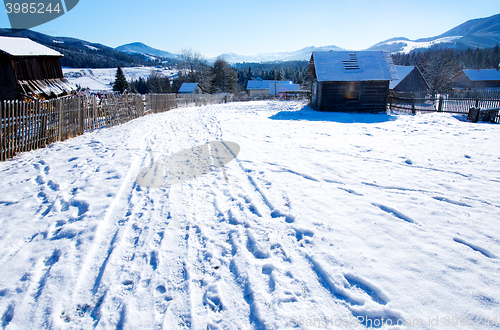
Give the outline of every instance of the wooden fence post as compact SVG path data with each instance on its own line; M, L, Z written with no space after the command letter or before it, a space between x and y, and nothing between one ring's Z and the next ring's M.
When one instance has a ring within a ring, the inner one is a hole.
M411 98L412 104L412 114L416 114L415 105L415 97L416 96L412 95L412 100Z

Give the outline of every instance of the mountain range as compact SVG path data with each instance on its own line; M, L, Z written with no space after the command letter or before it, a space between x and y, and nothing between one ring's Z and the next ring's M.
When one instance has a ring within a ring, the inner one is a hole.
M392 53L397 52L403 52L407 53L413 50L438 46L443 47L459 49L476 48L491 48L500 43L500 14L489 17L470 20L435 37L418 39L419 40L410 40L404 37L394 38L378 43L366 50L386 50Z
M28 38L34 41L57 51L64 55L61 61L62 66L66 67L85 68L108 68L120 66L129 66L148 65L150 62L144 56L137 54L129 54L115 50L116 49L97 43L93 43L75 38L63 37L55 37L29 30L5 29L0 29L0 36L11 37L17 37Z
M392 53L402 52L407 53L413 50L434 47L445 47L458 49L477 48L490 48L500 44L500 14L489 17L470 20L440 35L434 37L412 40L402 37L391 38L371 46L366 50L386 50ZM270 53L266 53L249 56L230 53L219 55L226 59L229 63L248 62L264 62L279 61L302 60L309 60L311 53L315 51L338 50L345 50L337 46L324 46L322 47L307 47L297 51L290 52ZM121 46L115 49L132 54L138 54L160 56L171 58L177 58L177 55L156 49L150 47L141 43L134 43ZM207 60L212 63L216 58L211 58Z
M120 46L115 48L115 50L123 52L130 54L141 54L147 56L151 56L155 58L159 57L168 58L179 59L180 57L179 55L175 54L148 46L143 43L139 42L135 42Z

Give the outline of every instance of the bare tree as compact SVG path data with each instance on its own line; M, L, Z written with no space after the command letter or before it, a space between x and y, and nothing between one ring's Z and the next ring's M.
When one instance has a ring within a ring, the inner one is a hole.
M204 61L202 55L198 52L194 51L190 48L188 49L183 49L181 52L181 56L183 67L186 71L188 82L194 83L198 82L198 73L201 69L201 66Z

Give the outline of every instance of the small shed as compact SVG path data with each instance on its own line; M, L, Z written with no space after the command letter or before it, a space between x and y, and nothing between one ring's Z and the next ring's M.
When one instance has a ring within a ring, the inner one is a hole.
M321 111L364 111L377 112L386 110L390 81L398 79L397 71L393 64L390 54L384 51L328 51L326 52L313 52L308 66L307 75L313 79L312 88L312 107Z
M398 76L399 80L393 80L390 82L389 89L398 92L422 92L429 91L430 87L425 79L422 74L418 67L414 66L395 66Z
M247 84L247 92L250 97L263 97L271 95L275 95L281 93L291 91L300 91L300 85L292 83L294 81L287 81L265 80L250 80Z
M203 90L199 84L197 83L183 83L180 88L179 91L179 93L184 94L203 94Z
M35 42L27 38L0 37L0 100L11 100L20 99L24 97L34 97L47 99L68 94L76 90L76 87L69 83L63 76L60 59L63 55L56 51Z
M500 71L496 69L485 69L477 70L471 69L469 70L464 70L453 76L451 80L451 84L452 88L457 89L467 89L471 90L476 89L500 89Z

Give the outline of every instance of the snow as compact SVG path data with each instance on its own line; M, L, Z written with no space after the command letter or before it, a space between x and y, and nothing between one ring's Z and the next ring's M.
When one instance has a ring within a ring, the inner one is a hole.
M500 126L492 124L471 124L459 116L439 113L420 115L320 113L299 102L266 102L262 101L177 109L143 117L117 127L100 130L18 156L0 164L2 188L0 192L0 321L4 329L181 329L266 329L361 328L383 324L387 329L496 329L500 310L500 235L499 230ZM219 170L162 188L143 188L135 182L139 173L155 161L211 141L223 140L237 143L241 148L237 157L225 166L228 184ZM386 326L400 322L408 326Z
M91 69L87 68L63 68L64 77L74 85L78 85L96 92L108 92L112 90L112 82L114 82L116 74L116 68ZM127 67L122 69L128 81L132 80L136 80L140 78L146 79L153 71L157 71L161 75L171 77L177 74L177 70L161 69L150 67Z
M500 71L495 69L489 69L475 70L469 69L471 70L463 70L464 74L472 81L500 81Z
M27 38L20 38L6 37L0 36L0 51L2 51L13 56L63 56L59 52L35 42Z
M407 54L416 49L425 48L429 48L435 45L442 43L446 43L453 42L454 40L462 38L462 36L452 36L448 37L444 37L440 38L430 41L422 42L423 41L400 40L395 40L387 43L388 45L401 43L405 44L404 48L399 52Z
M313 52L311 62L313 63L318 82L331 81L359 81L382 80L397 80L398 76L389 54L383 51L358 51L354 52L344 51L330 51L326 52ZM344 68L345 64L349 68Z
M89 45L85 45L86 47L92 50L98 51L99 49L99 48Z

